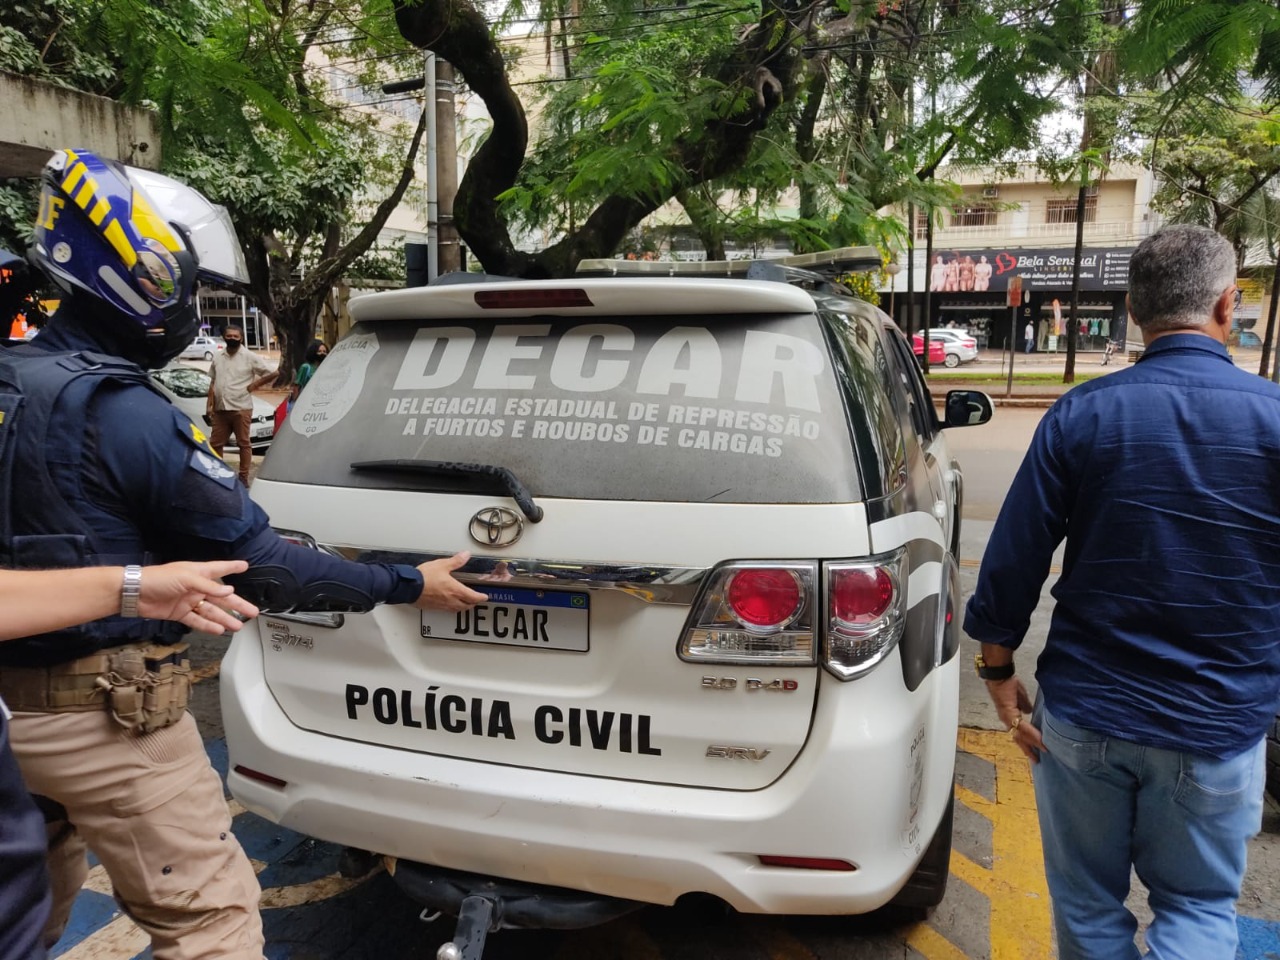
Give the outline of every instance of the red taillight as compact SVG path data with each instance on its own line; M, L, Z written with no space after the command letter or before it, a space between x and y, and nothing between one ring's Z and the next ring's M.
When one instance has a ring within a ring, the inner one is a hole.
M879 618L888 610L893 600L894 588L892 579L882 567L871 569L861 568L834 570L832 575L830 605L832 614L836 620L849 624L862 623Z
M846 872L857 871L856 866L844 860L824 858L800 857L761 855L757 857L762 865L767 866Z
M283 780L265 773L248 768L241 765L237 765L233 768L235 772L245 777L265 784L274 787L282 789L288 786L287 782Z
M568 307L589 307L594 306L585 290L576 288L564 289L534 289L484 290L475 292L474 297L475 302L479 307L487 309L538 309Z
M789 622L800 609L803 597L799 582L793 573L785 569L767 568L748 568L736 571L726 588L725 598L731 612L744 624L760 627L775 627Z

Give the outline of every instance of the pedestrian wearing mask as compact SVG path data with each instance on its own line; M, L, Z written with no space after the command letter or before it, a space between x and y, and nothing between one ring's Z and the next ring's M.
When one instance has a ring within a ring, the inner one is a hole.
M176 180L74 150L62 150L47 163L31 259L64 291L61 306L38 339L0 351L0 411L0 533L0 565L35 570L107 565L122 570L120 615L0 644L0 693L13 711L10 739L27 786L66 817L50 825L49 864L54 900L45 938L56 941L87 873L86 848L104 866L121 909L150 936L154 960L263 960L258 879L230 828L230 814L193 717L184 709L190 678L182 625L142 618L137 603L142 565L174 559L244 560L250 569L230 579L238 594L265 611L368 611L379 603L410 603L424 609L466 610L486 598L451 575L469 559L466 553L418 566L354 562L282 540L198 427L154 389L145 369L166 365L189 343L199 326L193 299L197 282L233 287L247 282L247 271L227 212ZM19 476L41 492L13 510L10 483Z
M208 395L207 410L212 426L211 447L220 458L228 440L234 434L239 450L239 478L243 485L248 486L252 455L250 429L253 405L252 392L275 379L279 372L257 354L243 347L243 328L232 325L226 327L223 334L226 350L214 356L209 372L211 380Z
M328 353L328 347L323 341L315 340L308 347L305 358L305 362L300 366L295 377L295 383L299 392L305 387L315 373L318 367Z
M977 666L1004 726L1031 761L1060 960L1138 960L1137 921L1125 904L1133 869L1147 889L1154 919L1144 935L1150 960L1233 960L1237 952L1236 912L1249 841L1261 827L1266 733L1274 721L1280 690L1280 387L1233 366L1225 348L1234 309L1236 258L1230 243L1206 227L1167 226L1137 247L1129 265L1129 314L1142 332L1145 351L1135 366L1072 389L1042 419L992 532L963 627L983 647ZM1040 697L1032 704L1012 665L1059 542L1067 541L1051 624L1036 670Z

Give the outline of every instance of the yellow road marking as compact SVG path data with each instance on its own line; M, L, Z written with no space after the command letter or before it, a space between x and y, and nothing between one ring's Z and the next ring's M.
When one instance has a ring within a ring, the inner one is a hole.
M220 661L212 661L192 668L191 675L192 683L197 683L205 679L217 676L220 672Z
M925 924L918 924L907 932L905 942L919 953L927 960L967 960L965 954L935 929Z
M975 812L980 814L990 820L992 819L996 805L995 803L961 785L957 784L955 788L956 799Z
M1029 763L1014 743L1003 733L962 728L958 738L959 749L992 762L996 769L995 803L987 811L977 810L992 821L992 866L989 872L961 855L953 853L952 871L990 898L990 960L1044 960L1053 954L1049 897L1044 876L1039 829Z
M74 947L60 955L60 960L117 960L117 958L132 957L150 945L150 937L133 923L127 916L121 914L99 930L84 939Z
M273 909L295 907L335 897L364 882L373 874L352 878L346 878L334 873L305 883L267 889L262 891L260 902L260 909Z
M81 889L105 895L111 896L113 891L111 882L103 866L99 864L91 869Z

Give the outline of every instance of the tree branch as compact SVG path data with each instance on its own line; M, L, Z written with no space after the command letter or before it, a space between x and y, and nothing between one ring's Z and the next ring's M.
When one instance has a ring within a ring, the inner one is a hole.
M329 289L353 261L366 252L376 239L391 214L400 203L415 174L414 165L427 125L427 111L434 109L434 103L427 103L421 115L398 181L391 193L379 205L373 215L356 236L338 250L334 224L327 237L324 256L316 266L291 292L291 298L297 303Z

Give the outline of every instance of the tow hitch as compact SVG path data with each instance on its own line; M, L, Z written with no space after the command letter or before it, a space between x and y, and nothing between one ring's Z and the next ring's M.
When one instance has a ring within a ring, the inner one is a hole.
M481 960L488 935L501 929L579 929L604 923L641 908L643 903L557 887L515 881L462 872L388 857L384 859L389 872L408 896L426 907L421 918L429 923L443 914L458 917L453 940L443 944L436 951L436 960Z
M440 946L436 954L437 960L481 960L488 933L500 929L501 923L500 903L483 896L472 895L465 898L461 904L454 939Z

